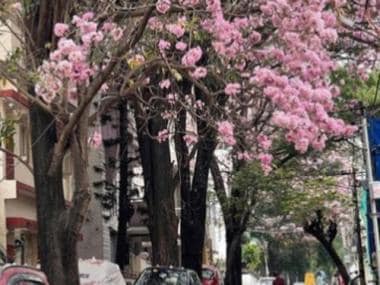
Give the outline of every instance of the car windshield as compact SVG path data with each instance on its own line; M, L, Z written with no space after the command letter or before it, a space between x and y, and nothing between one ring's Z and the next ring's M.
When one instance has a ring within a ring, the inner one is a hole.
M173 269L159 268L150 268L145 270L135 284L136 285L187 285L187 276L185 271Z
M214 274L214 272L212 270L208 269L202 269L202 278L205 279L209 279L213 278Z
M12 285L41 285L45 284L39 277L28 274L17 274L11 278L8 282L7 284Z

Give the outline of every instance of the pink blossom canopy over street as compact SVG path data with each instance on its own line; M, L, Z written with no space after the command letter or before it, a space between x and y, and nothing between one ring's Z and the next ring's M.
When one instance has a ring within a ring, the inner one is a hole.
M167 71L162 73L159 86L167 102L167 109L161 113L168 121L175 120L179 108L185 108L190 114L198 114L202 109L204 120L216 130L222 143L234 147L234 154L239 159L259 161L265 172L270 171L272 162L272 141L282 137L294 145L296 150L303 153L310 149L322 150L330 137L349 137L356 131L355 127L334 116L336 99L340 96L339 88L331 83L329 76L341 63L333 57L330 48L341 40L339 32L351 28L343 25L340 11L348 4L344 1L324 0L305 1L301 0L281 0L257 1L251 14L231 17L229 8L224 7L219 0L182 0L176 1L158 0L155 5L157 12L149 21L144 43L154 42L155 56L164 60ZM48 105L63 97L76 106L81 86L86 86L109 59L106 55L95 63L91 52L101 45L106 48L117 44L123 34L123 28L109 21L100 26L91 12L73 18L72 24L56 24L54 31L59 40L57 49L51 53L49 61L44 62L40 69L40 80L36 87L36 92ZM186 76L213 101L213 97L223 94L227 96L222 112L210 112L208 102L195 98L194 91L184 95L175 89ZM377 61L377 52L370 51L371 56L363 56L361 72L365 73L370 60ZM142 45L126 56L139 56L147 61L149 56ZM168 129L162 129L156 139L161 142L171 137ZM191 145L198 140L193 134L185 139ZM170 12L172 7L180 8L181 16ZM371 8L368 17L378 17L378 13ZM379 33L378 24L370 32ZM145 83L149 85L150 80L147 76ZM364 35L353 34L358 38Z

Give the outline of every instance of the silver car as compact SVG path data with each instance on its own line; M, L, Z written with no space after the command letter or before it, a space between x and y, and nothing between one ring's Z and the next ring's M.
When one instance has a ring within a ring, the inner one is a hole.
M170 267L158 266L156 267L149 267L144 270L140 275L134 284L135 285L201 285L201 282L196 272L192 270L188 269L175 267Z

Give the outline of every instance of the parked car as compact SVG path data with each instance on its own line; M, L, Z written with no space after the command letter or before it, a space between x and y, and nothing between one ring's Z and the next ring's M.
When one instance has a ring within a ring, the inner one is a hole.
M222 283L222 277L218 269L212 266L203 266L202 271L202 285L221 285Z
M257 284L262 285L272 285L274 280L277 278L274 277L260 277L259 279L259 283Z
M242 285L251 285L255 284L256 285L258 284L258 280L254 275L254 274L247 272L243 272L242 275Z
M158 266L154 267L149 267L144 270L137 279L134 284L137 285L202 285L202 284L196 272L192 270L183 268L162 266Z
M97 284L106 285L125 285L126 283L118 265L109 261L92 258L93 259L88 259L84 260L80 259L79 262L80 284L83 285Z
M23 284L30 285L49 285L49 284L45 275L43 272L35 268L26 266L16 265L5 265L0 268L0 285L25 285Z

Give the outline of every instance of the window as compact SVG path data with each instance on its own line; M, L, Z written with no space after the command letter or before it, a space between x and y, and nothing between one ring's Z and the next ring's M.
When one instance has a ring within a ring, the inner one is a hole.
M26 162L27 161L29 160L31 143L30 145L30 134L28 126L28 122L27 115L23 115L21 119L20 120L19 129L20 135L19 133L20 141L19 139L20 156L24 158Z
M213 278L214 274L214 272L212 270L208 269L202 269L202 278L204 279L211 280Z

